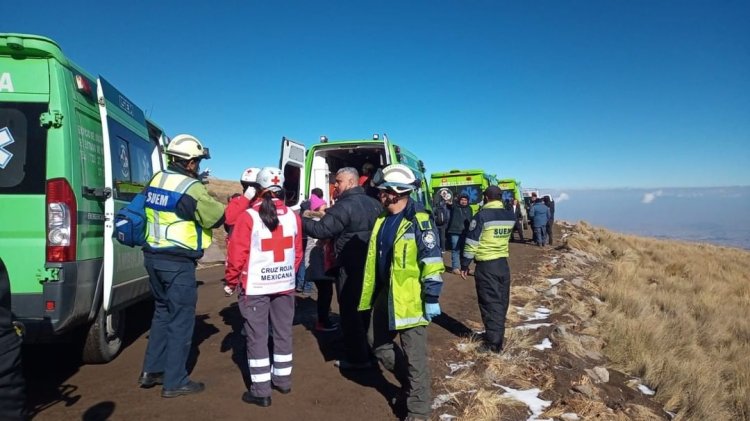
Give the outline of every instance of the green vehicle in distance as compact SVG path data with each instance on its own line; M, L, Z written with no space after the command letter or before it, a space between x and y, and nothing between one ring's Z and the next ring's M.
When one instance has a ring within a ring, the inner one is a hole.
M280 167L284 173L284 187L286 194L286 205L298 210L302 201L310 197L311 189L318 188L323 190L324 198L328 203L332 203L333 187L336 172L343 167L354 167L362 176L362 168L367 163L372 164L374 170L392 164L403 164L410 168L420 181L421 186L412 193L412 198L424 205L426 209L431 210L430 193L426 183L424 163L414 154L402 147L389 141L386 135L374 134L371 139L364 139L329 141L327 137L321 136L320 141L307 148L301 143L282 137Z
M478 169L459 170L455 169L447 172L437 172L431 174L430 188L432 194L437 201L438 196L444 200L452 200L462 194L466 194L469 199L469 203L476 215L482 201L482 195L485 189L492 185L497 185L497 180L495 175L488 174L484 170Z
M70 60L53 40L36 35L0 34L0 204L0 276L9 279L12 293L12 309L15 319L25 329L25 342L49 342L79 332L84 334L82 357L87 364L111 361L121 349L124 329L124 309L134 303L151 297L141 250L120 245L112 239L114 213L129 202L166 163L161 151L169 140L160 127L146 119L142 110L101 76L95 78Z
M516 199L518 202L521 210L523 227L524 229L528 229L528 215L527 208L521 187L521 182L515 179L500 179L497 184L503 192L504 199L509 198Z

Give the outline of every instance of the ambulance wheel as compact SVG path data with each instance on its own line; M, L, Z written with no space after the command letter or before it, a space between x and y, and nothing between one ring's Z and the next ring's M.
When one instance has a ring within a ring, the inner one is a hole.
M125 311L116 311L107 315L101 306L94 321L90 326L85 339L82 356L83 362L87 364L99 364L109 362L115 358L122 348L124 333Z

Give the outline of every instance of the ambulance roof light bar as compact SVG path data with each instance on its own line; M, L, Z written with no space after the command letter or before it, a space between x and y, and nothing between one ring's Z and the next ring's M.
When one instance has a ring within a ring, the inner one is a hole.
M323 135L321 135L320 138L320 142L323 143L327 143L328 141L328 140L327 136Z

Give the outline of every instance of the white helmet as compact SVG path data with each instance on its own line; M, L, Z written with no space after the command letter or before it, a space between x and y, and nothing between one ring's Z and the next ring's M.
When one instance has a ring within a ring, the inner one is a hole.
M380 189L388 189L398 194L403 194L416 189L418 181L413 172L410 168L402 164L393 164L386 167L382 170L383 176L383 182L377 186Z
M242 173L240 181L246 183L256 183L258 174L261 170L260 168L255 167L251 167L246 169Z
M273 167L263 167L258 173L256 181L261 187L261 188L270 190L277 191L281 190L284 182L284 177L281 170L277 168Z
M166 153L175 157L186 160L195 159L209 159L210 157L208 149L203 147L200 141L194 136L186 134L181 134L176 136L171 140L166 149Z

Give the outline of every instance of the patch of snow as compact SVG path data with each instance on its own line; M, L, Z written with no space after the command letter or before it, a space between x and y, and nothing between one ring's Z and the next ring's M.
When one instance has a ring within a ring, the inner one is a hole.
M477 335L481 335L486 333L486 330L476 330L472 332L474 333L473 334Z
M553 325L550 323L533 323L531 324L527 324L519 326L516 326L515 329L522 330L535 330L541 327L545 327Z
M554 257L553 259L552 257L551 264L555 265L553 264L556 264L558 261L558 257Z
M529 316L526 320L527 321L539 320L543 320L549 317L551 310L548 309L544 307L538 307L535 311L533 315Z
M456 349L461 352L465 352L469 350L470 348L470 344L468 343L459 343L457 344L456 345Z
M439 421L450 421L458 418L456 416L445 413L439 416Z
M639 383L638 388L644 395L652 396L655 395L655 391L646 386L642 384L640 384Z
M544 338L544 340L539 344L533 346L538 350L550 349L552 348L552 344L551 342L548 338Z
M451 371L450 372L451 375L460 370L467 368L469 368L475 365L475 363L471 361L467 362L459 363L450 363L446 364Z
M435 397L431 406L432 409L436 409L440 407L462 393L464 393L460 391L457 392L453 392L439 395Z
M548 282L553 286L558 284L564 280L564 278L547 278Z
M549 419L542 420L537 417L544 412L544 409L551 405L552 401L544 401L537 396L541 393L540 389L536 388L525 390L518 390L503 386L497 385L507 392L502 395L521 402L527 405L532 413L532 414L526 421L547 421L545 420L553 421Z

